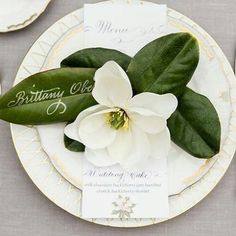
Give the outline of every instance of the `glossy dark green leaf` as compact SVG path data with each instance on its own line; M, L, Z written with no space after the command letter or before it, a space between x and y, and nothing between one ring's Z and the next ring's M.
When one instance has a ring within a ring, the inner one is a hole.
M131 61L128 67L127 72L132 84L133 89L136 94L147 91L161 94L168 93L172 93L179 96L190 80L198 64L199 58L199 49L197 40L194 37L187 33L175 33L156 39L142 48L134 57Z
M112 60L116 62L125 70L126 70L130 62L131 58L127 55L116 50L103 48L87 48L89 49L84 49L77 52L69 56L62 61L61 64L62 67L82 67L95 68L99 68L103 66L107 61Z
M214 107L211 103L208 98L195 92L188 88L186 88L183 93L178 99L178 107L177 109L168 120L168 127L170 131L171 135L171 139L179 146L190 154L196 157L201 158L210 158L219 152L220 146L221 130L219 118L217 113Z
M95 104L96 103L91 94L94 82L93 77L96 69L84 68L64 68L60 69L56 69L34 74L21 82L11 89L4 95L0 99L0 118L9 122L20 124L40 124L58 122L70 121L75 119L79 112Z
M72 139L71 139L65 135L64 136L64 144L67 149L74 152L83 152L85 150L85 146L81 143Z

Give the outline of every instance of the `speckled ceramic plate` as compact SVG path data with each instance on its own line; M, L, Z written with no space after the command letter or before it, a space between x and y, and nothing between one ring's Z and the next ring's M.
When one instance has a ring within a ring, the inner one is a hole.
M177 216L192 207L202 199L212 190L222 177L227 169L233 157L236 146L236 116L235 118L236 84L234 74L227 60L220 49L212 38L202 29L188 18L173 10L168 9L168 32L186 31L192 33L198 40L200 44L200 51L201 55L199 65L189 86L199 92L207 96L212 102L218 111L222 125L221 152L209 161L195 159L173 145L168 161L169 165L169 175L170 195L169 199L170 205L170 218ZM80 167L81 169L81 157L74 153L66 156L66 148L62 153L62 150L57 148L62 146L62 133L64 124L59 124L41 127L40 135L35 127L28 127L16 125L12 125L12 135L17 152L23 166L32 180L46 196L59 206L74 215L80 217L81 215L80 208L82 191L79 188L81 184ZM43 70L58 67L61 59L83 47L83 9L79 9L63 18L50 27L35 43L27 54L20 67L16 77L15 83L19 82L30 75ZM88 220L100 224L121 227L132 227L143 226L161 222L167 219L87 219ZM54 140L54 148L48 147L48 139ZM154 4L146 2L138 2L138 4ZM100 3L103 4L112 4L112 2ZM44 133L48 134L46 140Z
M30 0L0 0L0 32L5 32L17 30L25 27L30 24L42 14L51 0L40 0L36 1Z

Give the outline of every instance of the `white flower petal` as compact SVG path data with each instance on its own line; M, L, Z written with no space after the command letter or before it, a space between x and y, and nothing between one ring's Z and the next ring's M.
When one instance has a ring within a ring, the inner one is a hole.
M128 157L128 155L130 151L132 148L132 135L129 128L129 130L118 130L116 137L113 142L112 144L107 147L109 155L118 163L123 163Z
M132 128L131 133L132 131L132 142L133 140L132 148L125 161L122 166L126 169L135 169L135 166L140 162L145 160L149 157L150 153L150 147L148 138L146 134L138 127L134 125L132 125L131 128Z
M90 162L96 166L101 167L110 166L116 164L116 163L108 154L107 149L91 149L87 147L85 149L85 156L89 162Z
M93 89L92 94L94 98L99 104L104 105L110 107L124 107L132 97L132 88L128 77L121 67L115 62L113 61L107 61L102 67L97 70L94 77L95 83L95 85Z
M88 108L79 113L79 114L74 122L66 126L64 130L65 135L74 140L81 142L78 131L79 125L81 121L81 120L90 115L97 112L107 109L105 106L97 105L96 105Z
M167 128L161 132L157 134L151 135L151 134L148 136L150 144L151 154L151 156L158 159L160 158L164 158L167 156L170 149L171 144L170 135L168 128Z
M129 106L132 107L139 107L144 108L148 110L150 110L162 117L168 119L172 113L176 110L178 102L176 97L172 94L165 94L161 95L153 93L148 92L144 92L137 95L133 97L130 101Z
M130 119L130 122L133 122L140 128L145 132L153 134L156 133L161 132L166 126L166 119L157 115L154 113L142 108L134 108L130 110L129 109L128 115Z
M83 144L88 147L93 149L97 149L104 148L111 144L114 140L116 136L117 130L114 129L109 126L107 119L107 113L111 111L112 109L108 110L104 110L100 112L98 112L88 116L81 121L79 126L78 133L79 131L79 136Z

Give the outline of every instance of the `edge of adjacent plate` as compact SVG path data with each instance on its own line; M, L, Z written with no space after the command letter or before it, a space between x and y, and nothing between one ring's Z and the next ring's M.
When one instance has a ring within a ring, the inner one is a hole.
M35 13L33 13L37 15L32 15L27 19L26 19L22 22L20 22L16 25L19 25L19 27L13 27L13 25L6 26L3 30L3 28L1 29L0 27L0 33L6 33L14 31L17 31L26 27L32 23L38 18L39 18L40 15L42 15L48 6L49 4L52 0L47 0L47 1L44 6L39 12ZM12 26L12 27L10 30L9 27Z

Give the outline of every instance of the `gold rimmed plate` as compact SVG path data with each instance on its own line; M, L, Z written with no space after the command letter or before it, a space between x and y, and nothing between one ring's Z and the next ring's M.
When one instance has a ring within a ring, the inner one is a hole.
M187 31L194 35L198 40L200 44L200 62L196 72L189 86L198 92L202 93L210 99L216 108L219 114L222 126L221 150L220 153L210 160L200 160L192 157L177 147L173 144L168 160L169 176L169 186L170 218L177 216L193 206L206 196L210 192L223 176L229 165L233 157L236 145L235 110L235 103L236 95L235 90L236 86L233 72L227 60L220 49L212 38L201 28L189 19L174 10L168 9L168 31L172 32ZM17 152L22 164L32 180L47 197L64 209L74 215L80 217L81 192L81 164L83 160L83 154L73 153L66 150L63 145L63 129L65 124L52 125L36 127L28 127L16 125L12 125L12 135ZM76 51L83 48L83 9L79 9L63 18L50 27L35 43L27 54L20 67L15 82L17 83L30 75L43 70L59 67L60 62L63 58ZM97 219L92 219L93 222L105 225L109 225L119 227L134 227L148 225L160 222L168 219L129 219L125 220ZM146 2L138 2L144 4L155 4ZM99 3L102 4L112 4L112 2Z

